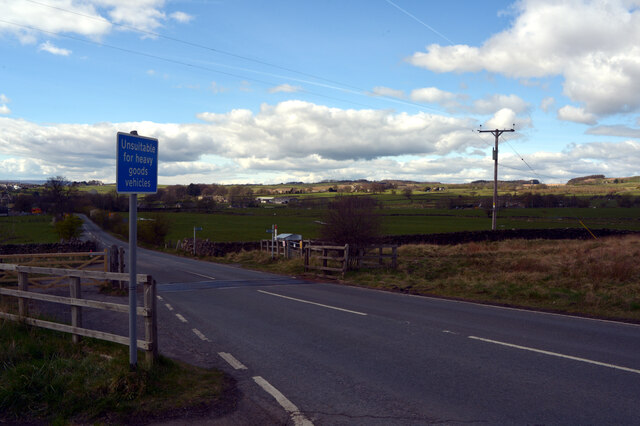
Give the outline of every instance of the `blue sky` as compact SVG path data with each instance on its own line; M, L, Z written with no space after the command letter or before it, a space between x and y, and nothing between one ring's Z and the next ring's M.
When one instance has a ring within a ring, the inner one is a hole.
M492 178L491 136L473 130L515 127L516 132L503 135L500 147L500 179L536 179L558 184L578 175L601 174L613 177L640 175L640 2L628 0L592 1L553 1L549 0L436 2L408 0L293 1L203 0L0 0L0 179L41 179L60 174L72 180L115 180L116 132L136 129L142 135L159 138L159 183L271 183L333 179L407 179L423 181L460 182Z

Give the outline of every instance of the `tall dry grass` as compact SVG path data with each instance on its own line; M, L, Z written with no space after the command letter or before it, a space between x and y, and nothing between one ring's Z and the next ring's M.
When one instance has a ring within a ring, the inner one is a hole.
M551 241L545 240L515 240L499 242L470 243L453 246L415 245L399 247L399 266L397 271L375 271L354 273L347 278L359 284L420 294L429 294L600 316L640 320L640 236L625 236L582 241L572 240Z

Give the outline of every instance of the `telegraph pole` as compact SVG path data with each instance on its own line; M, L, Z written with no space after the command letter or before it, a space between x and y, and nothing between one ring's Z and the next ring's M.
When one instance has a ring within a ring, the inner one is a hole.
M494 179L493 198L492 221L492 230L496 230L497 214L498 176L498 149L499 137L502 133L507 132L514 132L514 128L510 129L506 129L498 130L500 129L490 130L478 130L479 133L492 133L495 137L495 148L493 149L494 171Z

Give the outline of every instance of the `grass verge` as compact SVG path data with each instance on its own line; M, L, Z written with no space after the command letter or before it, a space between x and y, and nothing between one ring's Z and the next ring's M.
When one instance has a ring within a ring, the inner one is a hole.
M640 261L640 237L636 236L602 238L597 240L562 240L558 241L538 240L513 240L497 242L470 243L450 246L422 245L408 245L399 247L398 270L365 270L348 272L342 283L414 294L436 296L614 319L640 322ZM271 260L267 253L245 252L226 256L223 262L240 264L247 267L286 274L304 274L301 260Z
M72 344L69 335L27 326L15 322L0 320L0 422L44 421L53 424L96 422L117 423L165 419L176 413L183 413L187 410L197 411L221 402L227 380L220 371L203 369L161 357L153 367L140 363L136 372L129 371L128 348L123 346L91 339L83 339L80 344Z

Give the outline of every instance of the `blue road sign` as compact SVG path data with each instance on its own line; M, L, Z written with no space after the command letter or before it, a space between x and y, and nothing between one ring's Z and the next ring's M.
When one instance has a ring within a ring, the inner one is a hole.
M118 132L117 137L117 170L116 174L117 186L117 192L123 194L134 194L157 193L158 149L158 139L145 137L122 132Z

